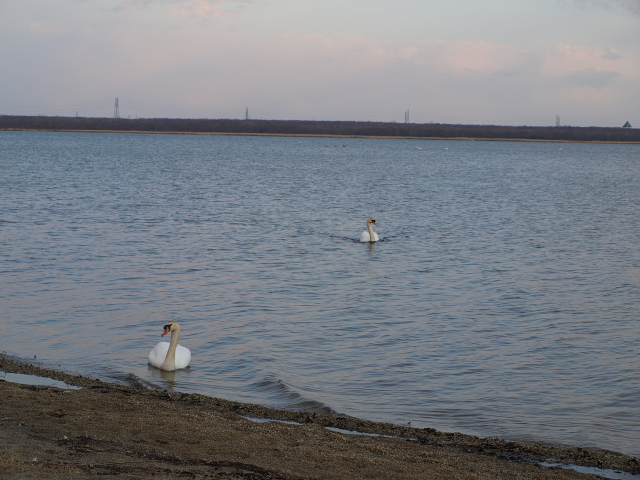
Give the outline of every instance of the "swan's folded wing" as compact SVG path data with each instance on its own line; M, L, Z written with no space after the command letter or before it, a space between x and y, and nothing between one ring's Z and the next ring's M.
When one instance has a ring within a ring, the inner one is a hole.
M189 366L191 358L191 353L189 349L178 344L176 351L175 363L176 369L185 368Z
M160 342L152 349L149 355L148 360L149 364L161 369L167 354L170 344L167 342Z

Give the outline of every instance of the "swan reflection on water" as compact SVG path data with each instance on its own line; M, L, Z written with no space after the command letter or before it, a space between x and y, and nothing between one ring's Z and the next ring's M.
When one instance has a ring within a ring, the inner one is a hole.
M191 368L169 371L161 370L152 366L149 366L148 371L151 378L155 381L162 381L167 383L161 387L173 391L176 386L176 384L179 380L183 380L190 375Z

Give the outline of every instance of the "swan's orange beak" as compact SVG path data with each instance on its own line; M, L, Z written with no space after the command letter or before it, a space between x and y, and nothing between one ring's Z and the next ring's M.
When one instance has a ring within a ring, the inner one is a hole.
M374 220L372 220L372 223L375 225L377 225L377 222Z
M162 337L170 333L170 329L171 327L170 325L166 325L165 324L163 333L161 335Z

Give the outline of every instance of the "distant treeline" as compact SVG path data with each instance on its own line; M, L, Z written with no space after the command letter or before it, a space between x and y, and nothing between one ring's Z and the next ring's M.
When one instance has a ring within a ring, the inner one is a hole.
M156 133L207 133L275 135L392 137L427 138L458 138L556 141L601 142L640 142L640 129L629 128L577 127L548 127L473 125L463 125L430 123L426 124L383 122L329 121L198 119L141 118L137 119L35 116L18 116L0 115L0 130L93 131L151 132Z

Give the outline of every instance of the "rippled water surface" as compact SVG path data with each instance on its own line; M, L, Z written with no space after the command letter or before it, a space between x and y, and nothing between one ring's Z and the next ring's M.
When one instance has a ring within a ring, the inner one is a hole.
M602 447L640 456L640 221L640 146L540 143L15 132L0 132L0 351L75 372L120 381L130 374L168 388L287 408L328 409L359 417L474 434ZM192 350L192 368L164 375L145 361L168 319L182 322L181 344ZM376 218L381 242L363 245L357 241L369 216Z

